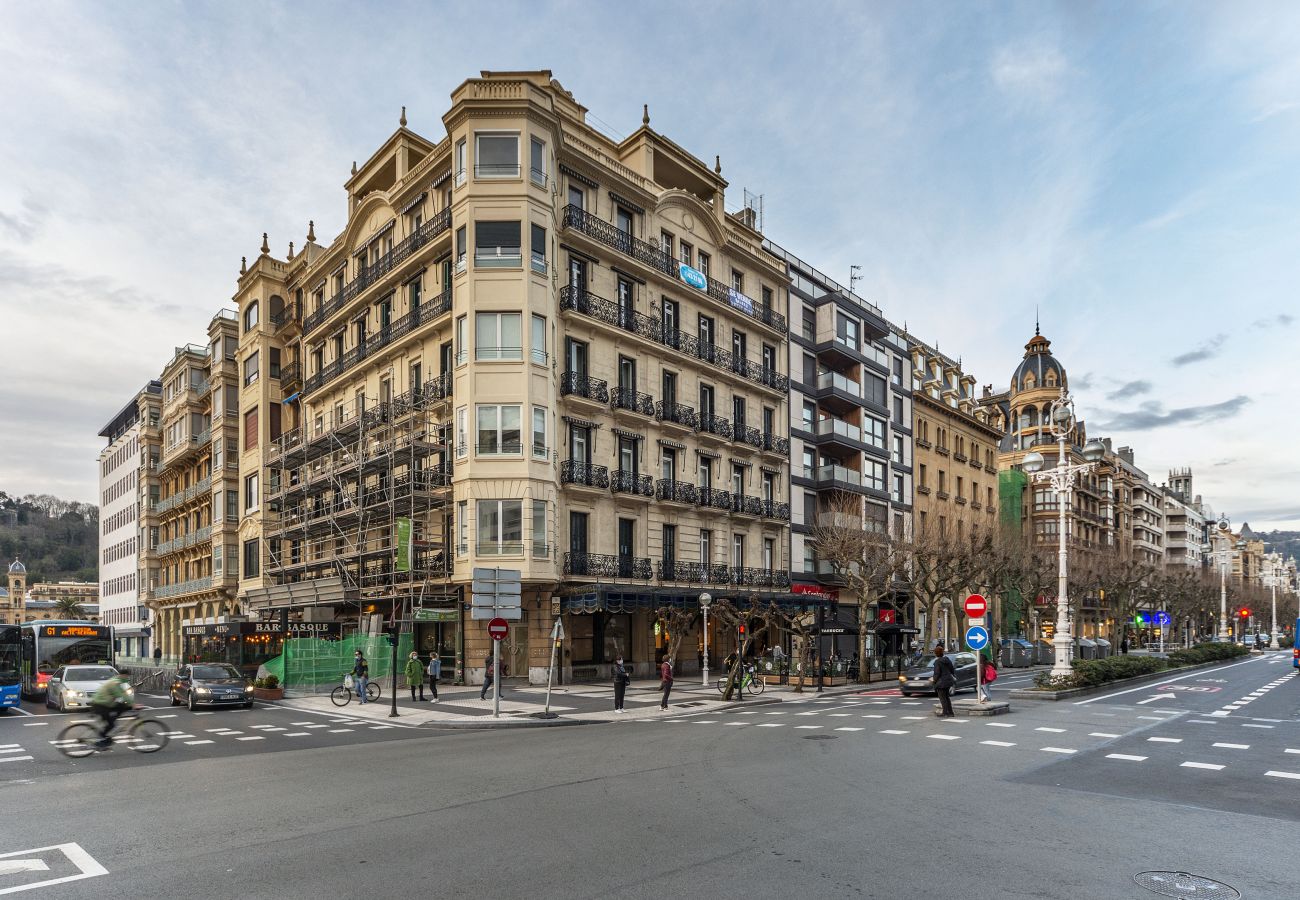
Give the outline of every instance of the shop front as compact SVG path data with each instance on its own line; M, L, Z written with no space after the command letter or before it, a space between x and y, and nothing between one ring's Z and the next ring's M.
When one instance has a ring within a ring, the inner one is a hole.
M337 622L231 622L182 626L185 662L224 662L235 666L250 677L255 676L259 666L283 653L285 638L309 638L336 640L342 637L342 624Z
M436 654L441 660L441 680L464 683L463 642L460 610L454 606L416 608L413 612L416 649L426 666L430 657Z

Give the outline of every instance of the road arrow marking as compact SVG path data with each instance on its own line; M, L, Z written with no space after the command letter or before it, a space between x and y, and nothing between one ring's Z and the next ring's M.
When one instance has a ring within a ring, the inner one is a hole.
M1176 699L1176 695L1172 693L1164 694L1155 695L1143 701L1138 701L1138 705L1142 705L1160 700L1169 699Z
M48 871L49 867L45 861L40 859L0 860L0 875L9 875L29 872Z

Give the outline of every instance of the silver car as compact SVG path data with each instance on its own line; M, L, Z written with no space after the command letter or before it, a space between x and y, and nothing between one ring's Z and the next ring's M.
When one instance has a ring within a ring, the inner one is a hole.
M119 673L113 667L101 665L71 665L61 667L54 672L47 685L46 707L56 707L60 712L87 707L98 688ZM132 689L127 685L128 696L132 696Z

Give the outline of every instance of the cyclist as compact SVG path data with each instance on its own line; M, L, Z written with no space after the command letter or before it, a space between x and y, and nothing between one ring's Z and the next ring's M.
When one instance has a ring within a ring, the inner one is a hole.
M132 706L132 696L129 684L129 675L124 672L118 672L97 689L90 702L90 710L102 719L98 747L103 748L111 746L112 741L109 735L118 717Z

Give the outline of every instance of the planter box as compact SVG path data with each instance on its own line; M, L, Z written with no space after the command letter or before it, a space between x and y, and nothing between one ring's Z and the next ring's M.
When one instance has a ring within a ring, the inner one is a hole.
M284 700L284 687L268 688L254 687L254 698L258 700L271 701Z

